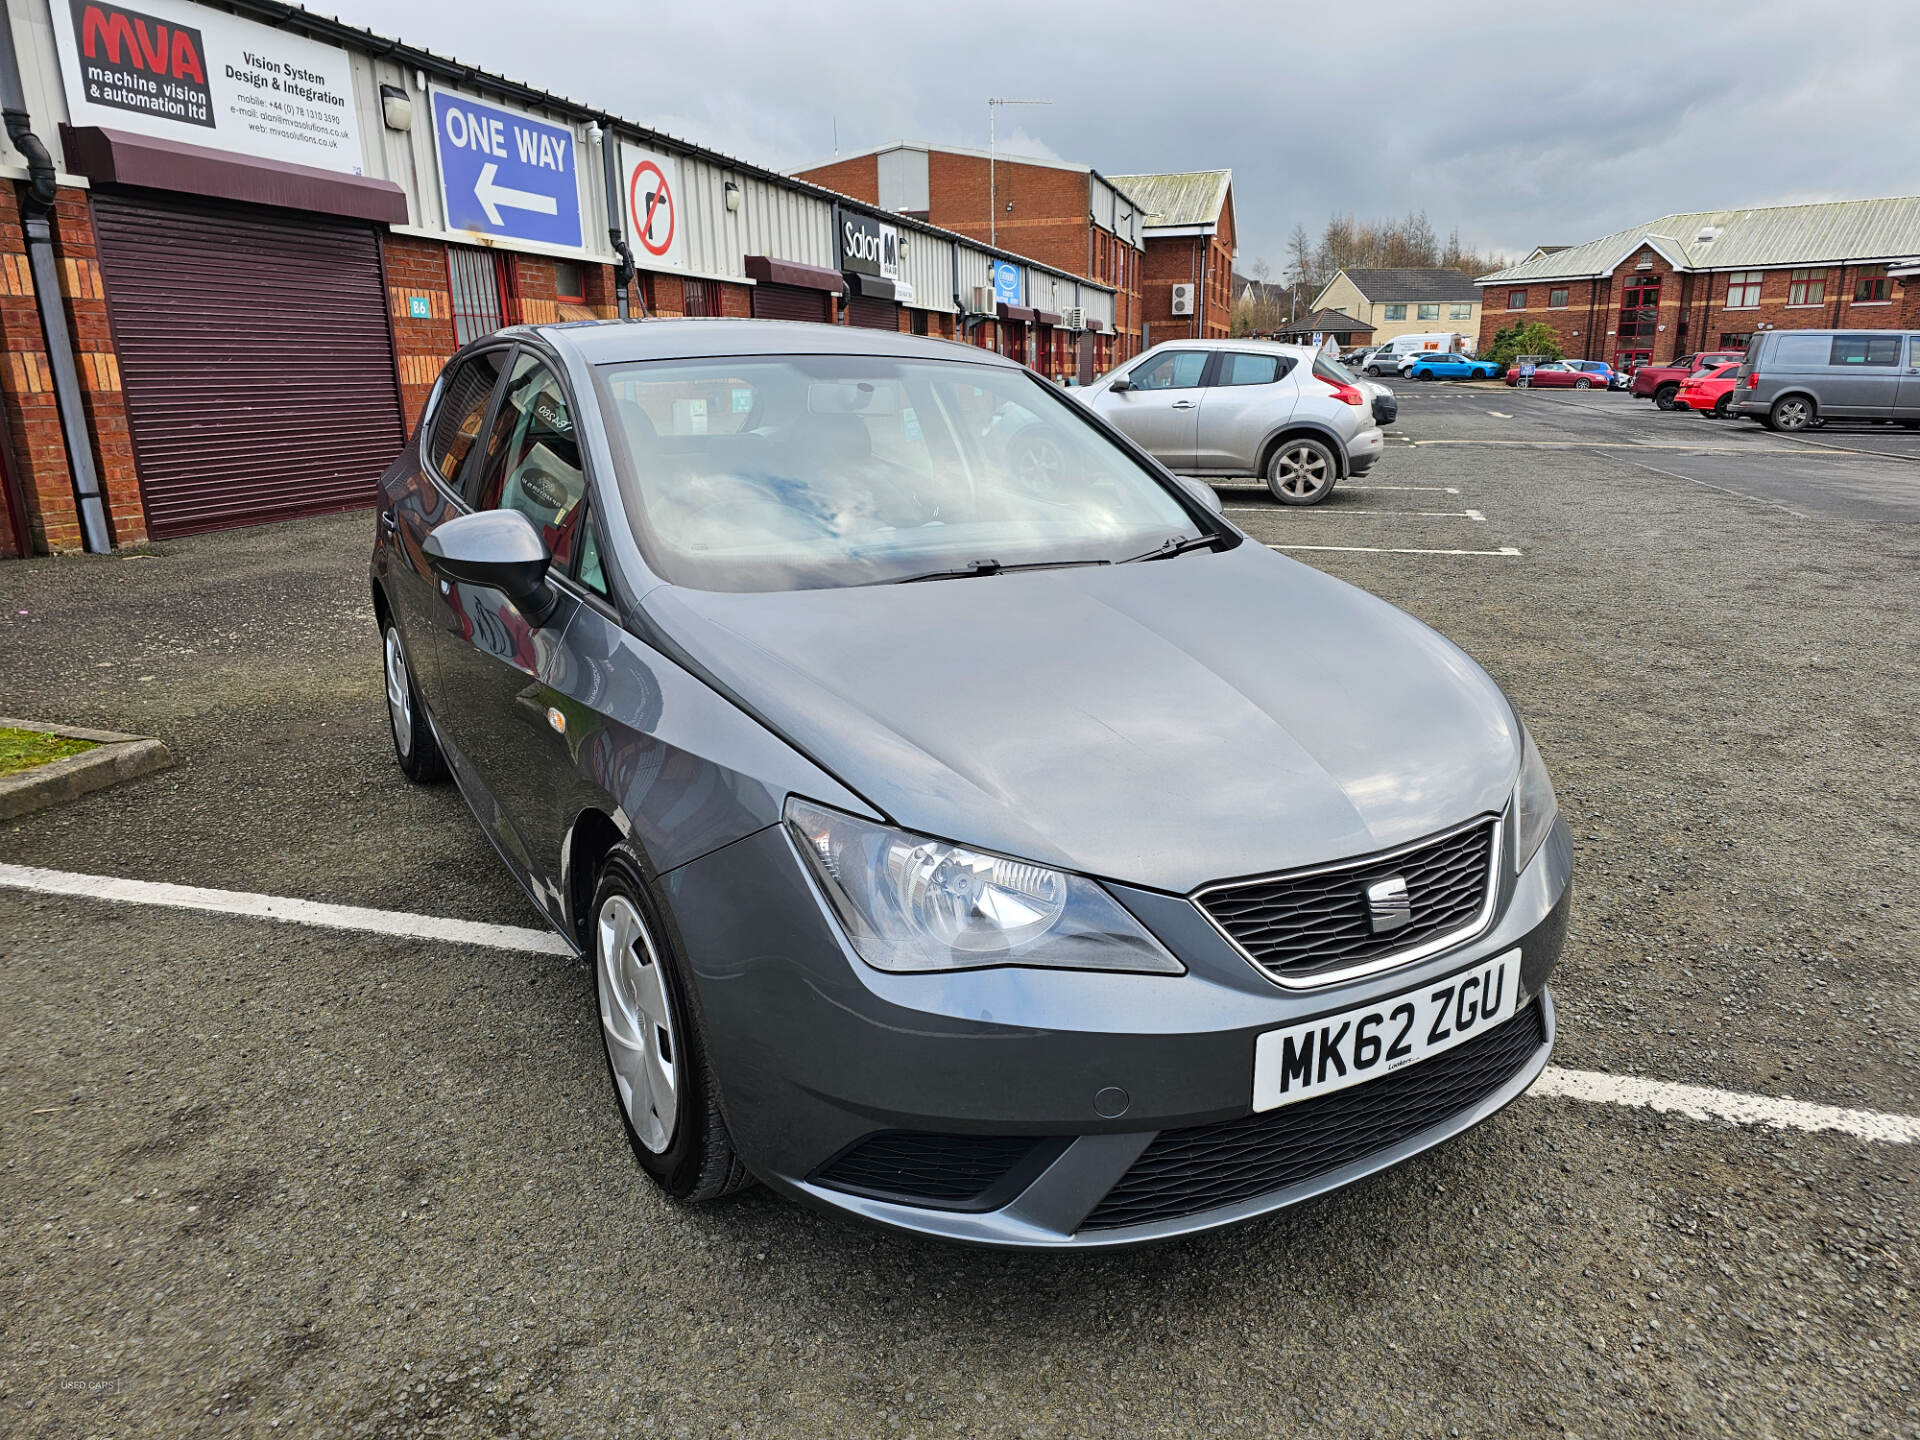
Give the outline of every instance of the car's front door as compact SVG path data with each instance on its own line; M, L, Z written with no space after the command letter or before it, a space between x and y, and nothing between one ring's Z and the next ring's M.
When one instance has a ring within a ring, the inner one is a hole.
M1295 361L1284 355L1228 351L1221 353L1216 371L1200 396L1195 469L1207 473L1257 473L1262 442L1292 415L1298 398L1297 386L1288 378Z
M459 512L460 487L474 443L484 425L507 351L496 348L475 353L451 369L443 378L417 444L404 467L389 473L381 496L380 525L391 555L386 572L387 591L416 689L436 715L441 696L437 668L437 634L444 626L445 608L422 547L429 531Z
M554 611L537 623L497 589L454 583L441 594L447 618L439 639L440 729L468 799L511 865L555 916L559 914L557 837L550 833L550 798L570 767L566 714L549 685L575 604L563 590ZM507 377L470 490L473 509L515 509L527 516L564 571L576 542L586 484L571 402L555 370L535 352L522 350Z
M1107 419L1169 468L1177 471L1193 469L1201 388L1211 355L1207 350L1171 350L1147 359L1128 373L1129 388L1105 393L1100 410Z
M1818 401L1822 415L1833 417L1883 419L1892 417L1901 381L1902 336L1896 334L1856 333L1835 335L1831 342L1828 368L1818 385Z

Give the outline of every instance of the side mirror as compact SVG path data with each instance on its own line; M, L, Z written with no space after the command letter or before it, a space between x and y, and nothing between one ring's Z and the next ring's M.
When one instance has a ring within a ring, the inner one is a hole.
M1128 391L1132 388L1130 380L1125 375L1116 377L1108 383L1108 393L1116 393Z
M1176 476L1183 488L1213 514L1218 515L1223 514L1223 502L1217 491L1205 481L1186 476Z
M536 628L550 618L558 597L546 580L552 557L531 522L519 510L490 510L461 515L446 521L430 532L422 546L432 570L445 581L494 589L504 594Z

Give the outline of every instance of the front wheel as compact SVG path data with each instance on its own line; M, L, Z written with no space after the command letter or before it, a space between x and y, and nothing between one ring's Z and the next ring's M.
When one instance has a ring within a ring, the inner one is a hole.
M433 784L448 778L446 763L419 699L418 691L412 680L403 641L396 626L389 622L383 632L384 675L392 738L399 767L407 778L417 784Z
M592 903L590 936L603 1047L626 1134L637 1163L670 1197L689 1202L709 1200L744 1187L751 1179L733 1152L697 1023L686 999L686 967L679 962L668 930L643 878L636 858L622 846L610 853Z
M1767 420L1768 427L1774 431L1791 433L1805 430L1814 423L1815 413L1812 402L1804 396L1789 396L1776 401L1770 410Z
M1591 381L1586 378L1578 379L1574 382L1574 388L1578 390L1587 390L1591 388Z
M1332 491L1337 474L1337 463L1331 450L1320 442L1302 437L1283 441L1273 454L1267 470L1267 482L1271 493L1282 505L1305 506L1319 503Z

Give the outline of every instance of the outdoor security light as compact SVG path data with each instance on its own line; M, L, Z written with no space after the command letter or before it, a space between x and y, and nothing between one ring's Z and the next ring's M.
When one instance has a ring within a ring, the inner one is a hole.
M394 131L405 132L410 130L412 115L411 102L405 90L398 86L382 83L380 87L381 105L385 125Z
M725 182L725 208L730 213L737 213L741 206L742 200L740 188L734 181L729 180Z

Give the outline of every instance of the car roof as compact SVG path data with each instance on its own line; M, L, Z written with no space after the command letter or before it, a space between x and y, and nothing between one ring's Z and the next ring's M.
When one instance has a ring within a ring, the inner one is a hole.
M1221 337L1162 341L1149 348L1143 355L1171 349L1198 349L1212 351L1232 351L1261 354L1280 353L1300 357L1318 354L1321 347L1311 345L1251 339L1222 338Z
M591 364L751 355L834 354L886 356L966 362L1018 369L1021 363L970 344L896 332L809 322L712 318L590 321L516 328L559 348L570 349Z

